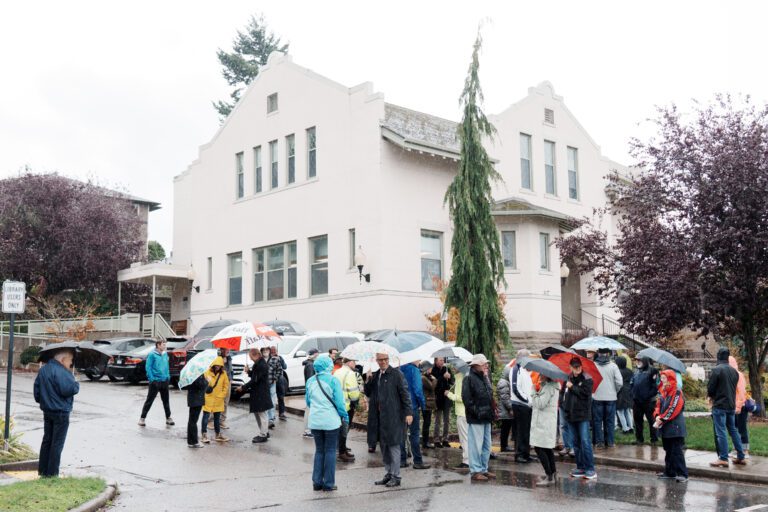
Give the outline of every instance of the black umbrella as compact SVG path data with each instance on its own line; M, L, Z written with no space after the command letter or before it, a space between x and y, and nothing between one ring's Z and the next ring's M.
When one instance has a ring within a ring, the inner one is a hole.
M542 358L547 359L551 356L557 353L575 353L575 351L562 345L556 344L555 345L551 345L544 348L540 350L540 355L541 353Z
M545 376L553 380L564 381L568 379L568 375L557 367L555 364L543 359L534 359L525 357L518 360L518 364L525 369L529 371L533 371Z
M653 347L644 349L637 353L636 358L642 358L646 357L683 374L686 372L686 368L685 364L672 354L666 351Z
M74 364L75 368L89 368L95 366L107 354L94 346L89 342L80 342L69 340L64 342L52 343L44 346L39 353L38 360L41 362L47 362L54 357L57 352L66 349L75 351Z

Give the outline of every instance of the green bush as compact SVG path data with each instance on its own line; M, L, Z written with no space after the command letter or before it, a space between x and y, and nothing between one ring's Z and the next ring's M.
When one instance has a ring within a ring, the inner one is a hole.
M695 398L691 399L686 399L685 406L686 412L709 412L710 409L706 400L701 398Z
M37 362L41 347L37 346L29 346L21 353L20 360L20 364L24 365L32 363Z
M683 392L686 399L702 399L706 398L706 390L705 383L693 378L687 373L683 375Z

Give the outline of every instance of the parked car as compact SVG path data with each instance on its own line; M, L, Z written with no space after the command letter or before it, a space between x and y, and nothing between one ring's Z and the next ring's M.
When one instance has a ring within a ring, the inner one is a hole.
M76 368L79 372L83 373L91 380L100 380L107 372L107 368L110 357L116 354L130 351L144 346L150 344L154 345L154 340L150 338L132 337L120 337L118 338L102 339L94 340L91 342L94 347L105 353L104 357L94 366L86 368Z
M138 383L147 379L145 366L146 360L150 352L156 348L153 340L152 344L148 345L126 352L117 354L110 359L107 368L107 375L112 382L117 381L126 380L134 384ZM175 349L182 347L187 341L168 340L167 347L169 352Z
M197 353L208 348L213 348L211 338L217 334L224 328L232 324L241 323L237 320L231 320L217 320L206 323L191 339L181 337L175 338L168 338L168 341L183 341L181 346L172 350L169 346L168 352L169 354L169 362L171 378L171 385L177 386L180 373L185 364Z
M332 347L342 351L347 345L363 340L363 335L357 332L339 331L335 332L327 331L315 331L298 336L284 335L277 344L278 354L284 358L287 368L285 372L289 391L301 391L305 385L303 367L303 362L307 357L307 352L314 347L322 353L327 353ZM233 355L233 373L232 386L237 387L246 383L251 379L244 372L245 363L251 364L246 351Z

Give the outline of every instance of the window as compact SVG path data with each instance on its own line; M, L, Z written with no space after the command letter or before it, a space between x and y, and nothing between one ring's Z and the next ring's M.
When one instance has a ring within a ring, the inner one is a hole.
M242 252L228 254L228 270L229 292L229 305L238 305L242 303Z
M578 188L578 152L577 148L569 147L567 148L568 156L568 188L569 198L575 200L579 199Z
M521 172L521 187L532 191L531 159L531 136L526 134L520 133L520 150Z
M442 279L442 233L433 231L421 230L421 272L422 290L431 291L435 289L433 278Z
M546 192L547 194L556 195L555 147L555 143L550 141L544 141L545 157L545 180Z
M278 93L273 93L267 97L267 112L268 114L274 112L278 110Z
M207 260L207 277L206 290L211 290L212 288L212 257L208 257Z
M335 349L340 350L339 344L336 338L318 338L318 348L321 354L327 354L331 349Z
M356 241L355 229L349 229L349 268L351 269L355 268Z
M243 198L244 194L244 182L243 159L243 153L241 152L236 154L236 195L237 199Z
M554 119L554 112L552 109L546 108L544 110L544 122L550 124L554 125L555 120Z
M328 246L327 235L322 236L310 239L310 285L311 295L320 295L328 293Z
M254 181L255 193L260 193L262 190L262 150L260 146L254 148Z
M539 233L540 249L540 270L550 270L550 251L549 234L545 233Z
M292 134L286 137L286 150L288 173L287 183L295 183L295 135Z
M278 300L286 298L295 298L297 294L296 288L297 274L296 241L268 247L253 249L254 273L254 302L261 302L265 300Z
M307 158L308 172L307 174L309 178L316 177L316 171L317 173L316 164L316 127L311 127L306 130L307 140Z
M504 267L508 269L516 269L516 231L502 231L502 252Z
M270 156L271 168L271 188L273 189L278 187L278 141L274 140L269 143Z

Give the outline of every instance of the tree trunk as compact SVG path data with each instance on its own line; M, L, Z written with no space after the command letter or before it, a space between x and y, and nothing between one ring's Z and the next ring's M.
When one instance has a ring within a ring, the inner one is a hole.
M755 333L752 329L748 329L744 334L744 345L746 354L749 373L749 380L752 397L758 405L759 411L758 415L761 417L766 417L765 405L763 401L762 378L762 372L763 362L765 357L762 350L764 343L759 343L756 339Z

